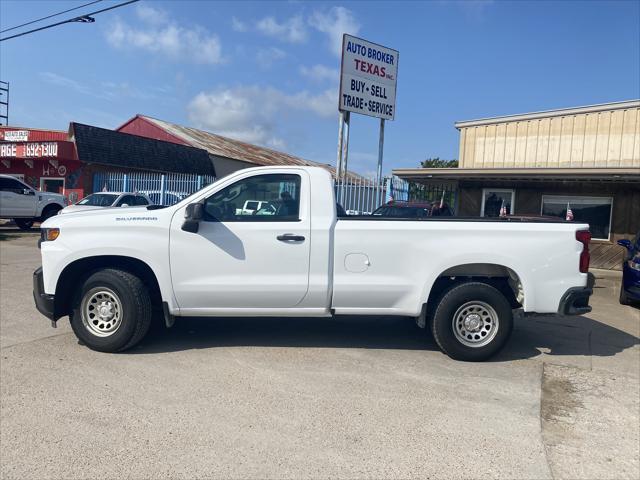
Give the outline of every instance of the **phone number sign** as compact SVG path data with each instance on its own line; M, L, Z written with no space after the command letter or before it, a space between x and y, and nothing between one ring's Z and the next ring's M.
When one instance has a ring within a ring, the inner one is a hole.
M340 89L339 96L339 109L371 116L388 120L393 120L395 116L396 89L398 68L399 52L344 33L343 40Z

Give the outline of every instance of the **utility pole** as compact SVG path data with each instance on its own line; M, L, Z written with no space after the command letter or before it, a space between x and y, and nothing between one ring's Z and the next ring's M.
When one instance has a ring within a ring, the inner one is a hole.
M0 81L0 125L5 125L6 127L9 123L9 82Z

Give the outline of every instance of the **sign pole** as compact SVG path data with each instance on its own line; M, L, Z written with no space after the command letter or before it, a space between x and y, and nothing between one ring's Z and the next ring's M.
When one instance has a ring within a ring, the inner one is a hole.
M383 158L384 138L385 118L380 118L379 141L378 160L377 169L376 184L379 191L379 196L381 197L383 192L382 191L381 182L382 184L382 166ZM380 203L380 197L377 202Z
M343 111L339 111L339 126L338 147L337 151L336 174L336 182L342 177L343 159L342 153L343 153L344 124L344 117L345 113Z
M346 111L344 114L344 122L346 129L345 137L343 146L344 150L343 155L343 169L342 173L343 179L347 177L348 163L349 140L350 132L350 112Z

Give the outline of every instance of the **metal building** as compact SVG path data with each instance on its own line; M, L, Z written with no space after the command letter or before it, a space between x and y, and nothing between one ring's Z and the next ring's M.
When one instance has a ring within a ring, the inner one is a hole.
M456 214L466 216L497 216L503 203L510 214L565 216L569 207L576 221L583 221L590 224L593 237L592 250L592 266L603 268L619 268L622 249L615 244L619 238L632 238L640 229L640 100L629 101L458 122L454 125L460 132L459 168L411 168L394 170L394 174L415 183L447 185L457 193Z

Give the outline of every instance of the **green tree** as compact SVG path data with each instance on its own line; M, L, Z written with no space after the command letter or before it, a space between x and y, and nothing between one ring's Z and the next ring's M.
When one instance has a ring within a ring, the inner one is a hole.
M459 163L457 159L447 160L441 159L438 157L433 158L428 158L421 162L421 168L455 168L459 166Z

